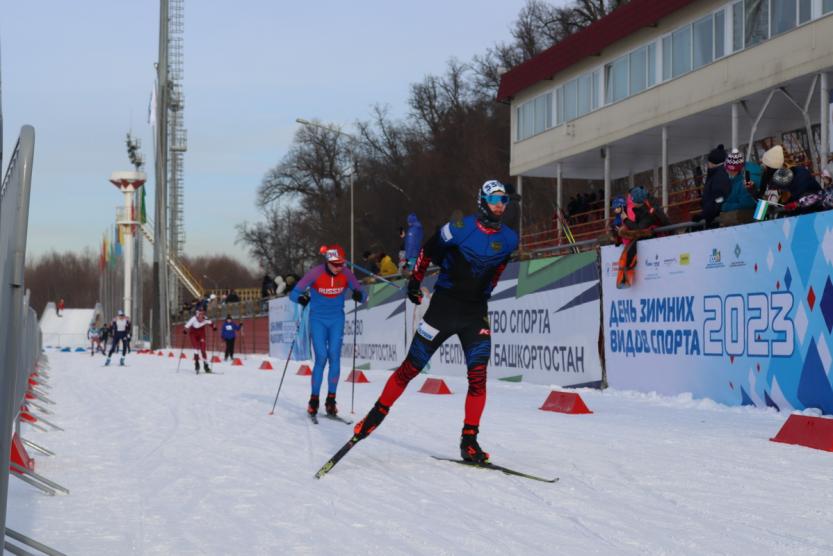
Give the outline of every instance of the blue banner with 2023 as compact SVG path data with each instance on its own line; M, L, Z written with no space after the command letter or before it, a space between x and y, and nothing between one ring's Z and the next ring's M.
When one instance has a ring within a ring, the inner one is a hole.
M638 242L638 266L633 287L618 290L615 282L621 248L611 246L602 248L603 320L607 377L611 387L669 394L689 393L732 405L772 406L782 410L816 408L833 415L833 388L831 384L833 313L833 213L827 212Z

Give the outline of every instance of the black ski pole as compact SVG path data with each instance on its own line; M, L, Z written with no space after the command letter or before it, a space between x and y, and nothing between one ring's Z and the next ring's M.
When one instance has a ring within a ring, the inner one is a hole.
M351 371L350 375L352 379L351 392L351 414L354 414L355 384L357 379L355 367L356 361L357 316L357 308L358 304L354 299L354 312L353 335L353 355Z
M303 321L305 306L302 310L301 315L297 323L297 327L295 336L290 346L290 348L282 375L273 405L272 409L268 414L273 416L284 379L293 350L301 330L301 325Z

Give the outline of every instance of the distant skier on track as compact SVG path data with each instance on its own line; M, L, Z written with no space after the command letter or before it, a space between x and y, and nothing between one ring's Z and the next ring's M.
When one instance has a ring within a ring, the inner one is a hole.
M307 410L309 415L315 416L319 408L319 399L324 367L329 360L328 392L324 407L328 416L337 416L336 395L340 372L340 361L345 319L344 306L347 288L352 290L352 299L357 302L363 302L366 298L366 293L352 272L344 267L346 259L343 248L337 244L329 247L323 246L320 251L325 257L326 262L309 270L290 293L290 300L305 306L310 303L309 321L315 360L311 382L311 394Z
M388 380L378 400L368 414L354 428L354 442L363 439L379 426L391 407L404 391L410 381L417 376L437 349L452 335L457 335L463 348L468 372L469 385L465 403L465 414L460 445L463 460L478 463L488 462L489 454L481 449L477 440L481 416L485 407L487 369L491 348L491 341L487 302L513 252L518 246L518 234L500 222L509 201L508 187L499 181L491 180L483 184L478 195L479 214L454 219L442 227L422 248L408 284L408 297L414 304L420 304L423 296L421 283L431 260L441 268L428 309L414 334L409 352L404 361Z
M189 336L192 347L195 351L194 356L195 372L199 375L200 365L200 355L202 355L203 370L207 373L213 372L209 366L206 350L206 326L211 326L213 330L216 330L216 326L214 326L212 321L206 318L204 310L200 309L196 313L184 326L183 333Z
M224 361L231 359L233 362L236 337L236 333L242 329L243 323L235 323L229 313L221 326L221 336L225 343L225 348Z
M112 339L112 343L105 363L106 367L110 364L113 353L117 350L121 342L122 354L119 364L123 367L127 351L127 338L131 332L131 323L129 318L125 315L123 310L119 309L116 316L111 323L110 328Z

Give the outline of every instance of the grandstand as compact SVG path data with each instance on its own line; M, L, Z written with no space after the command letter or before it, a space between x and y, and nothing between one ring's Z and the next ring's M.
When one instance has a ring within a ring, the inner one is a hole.
M603 234L614 189L624 191L635 182L653 189L674 222L686 221L698 206L701 178L682 169L695 167L705 154L718 144L741 149L753 159L774 143L782 144L793 159L817 170L829 158L830 73L833 65L833 2L826 0L738 0L731 2L708 0L632 0L609 15L503 75L497 99L511 104L511 131L510 174L517 176L519 190L523 190L524 178L548 178L555 182L557 205L564 209L565 181L582 180L595 190L603 184L604 198L569 222L575 241L592 240ZM563 220L523 230L523 249L534 249L564 243Z

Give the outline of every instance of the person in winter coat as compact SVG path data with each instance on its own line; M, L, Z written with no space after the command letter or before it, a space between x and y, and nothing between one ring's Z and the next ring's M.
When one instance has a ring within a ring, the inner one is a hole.
M405 239L405 257L407 269L413 269L423 242L423 228L421 223L415 213L410 213L407 218L408 227Z
M64 299L60 298L56 305L56 313L58 317L62 317L63 315L65 305L64 303Z
M131 321L125 314L123 310L119 309L116 318L113 319L110 326L112 337L112 344L104 364L109 366L113 352L117 351L120 343L122 347L122 355L119 362L123 367L128 348L129 337L131 333Z
M183 333L189 336L192 346L195 351L194 356L195 371L199 375L200 365L200 355L202 356L203 368L206 373L212 372L208 364L208 359L206 351L206 326L211 326L215 331L217 326L214 326L212 321L206 318L204 310L198 310L196 314L184 326Z
M703 188L701 217L706 223L706 227L716 227L720 224L715 221L721 212L722 204L729 195L732 188L731 181L724 165L726 158L725 148L720 144L708 154L708 166L705 184Z
M609 226L609 239L617 246L622 245L622 239L619 233L619 229L623 226L627 204L626 200L623 196L618 196L613 199L611 207L613 212Z
M635 275L635 268L637 264L637 240L653 237L655 228L671 223L661 208L653 206L646 190L641 185L631 189L626 202L626 209L622 224L617 230L624 246L618 263L617 288L621 289L632 287Z
M325 257L325 263L314 267L305 274L289 294L290 300L305 307L309 305L309 324L315 360L311 380L311 393L307 409L308 414L312 416L317 414L319 407L319 399L325 365L329 362L328 391L325 403L326 415L337 416L336 396L340 372L340 362L345 320L344 306L348 288L352 290L351 299L360 303L366 300L366 293L352 272L345 267L346 259L343 248L339 245L322 246L320 253Z
M226 345L225 349L224 360L225 361L234 359L234 352L236 337L236 333L243 327L243 323L234 323L230 313L221 326L221 337L224 341Z
M753 172L760 181L760 167L753 163L749 164L745 163L744 155L734 148L727 156L724 166L731 183L731 191L724 201L721 208L721 222L725 225L733 225L751 222L757 200L749 193L750 189L755 190L756 186L753 177Z
M479 426L487 397L487 370L492 344L489 320L488 301L519 242L517 233L501 222L511 198L512 188L496 180L489 180L480 187L477 204L478 214L467 216L455 216L432 236L422 247L407 286L408 299L418 306L423 298L422 282L431 260L441 267L428 307L413 336L407 356L389 378L372 409L354 428L353 442L357 442L372 433L379 426L410 383L422 370L436 351L452 336L458 336L465 358L468 382L460 442L460 455L465 460L480 464L488 462L489 455L478 443Z

